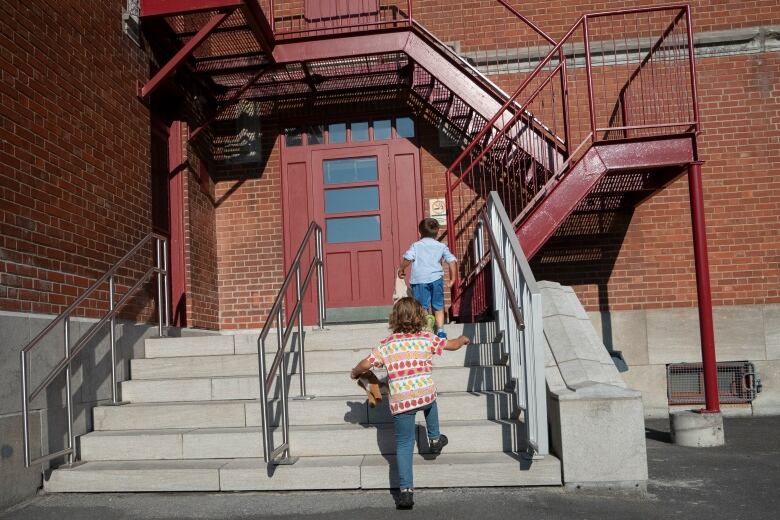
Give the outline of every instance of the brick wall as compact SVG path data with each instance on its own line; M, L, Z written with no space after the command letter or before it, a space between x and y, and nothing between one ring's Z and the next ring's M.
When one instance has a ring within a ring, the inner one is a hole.
M208 164L199 157L205 155L185 146L187 161L186 183L184 193L184 219L185 223L184 252L186 271L185 277L187 314L187 326L196 328L219 329L218 265L217 258L215 186L208 173ZM185 138L189 133L184 132Z
M776 52L746 56L700 59L698 72L703 130L699 143L703 165L704 190L713 301L715 305L762 304L780 302L780 182L775 175L780 159L780 56ZM570 248L601 247L603 258L589 263L554 263L535 266L540 276L576 285L578 293L588 309L629 309L692 306L696 304L696 297L687 180L684 176L636 210L633 215L624 213L617 216L610 233L598 243L585 243L574 239L567 241Z
M220 312L220 327L226 329L253 328L261 326L267 311L273 302L283 277L283 256L281 198L281 181L279 165L279 146L276 125L263 119L260 163L252 165L222 166L214 172L218 180L215 186L217 247Z
M69 4L66 9L56 1L0 2L0 201L0 310L58 314L79 293L151 230L149 164L149 113L136 97L136 82L147 77L147 57L121 31L122 0ZM143 295L137 300L131 317L143 318L146 300ZM87 315L106 305L95 301L85 305ZM125 273L129 281L139 266Z

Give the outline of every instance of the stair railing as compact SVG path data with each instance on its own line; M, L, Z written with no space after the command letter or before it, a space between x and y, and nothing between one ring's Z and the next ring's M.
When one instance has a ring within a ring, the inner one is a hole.
M285 278L269 311L258 339L258 352L260 403L263 445L263 455L265 462L277 465L291 465L298 460L290 454L287 376L285 362L287 346L293 332L297 330L299 352L298 363L300 386L300 395L297 399L313 399L306 390L305 347L304 320L303 315L304 297L315 273L317 277L317 304L319 329L323 328L326 310L324 296L324 265L322 228L312 221L291 264ZM278 372L279 377L278 384L280 396L278 403L281 417L282 443L274 448L271 412L268 399ZM268 370L266 370L266 342L274 322L276 326L276 354ZM295 281L294 304L289 316L289 322L285 326L285 299L293 280ZM303 277L302 262L304 255L310 248L313 239L314 252ZM297 322L297 327L292 326Z
M525 78L511 97L471 141L448 169L446 176L447 230L449 248L461 259L462 279L454 284L452 299L455 310L462 299L466 281L472 283L480 259L471 255L470 241L489 192L497 191L512 222L517 226L533 207L559 182L594 143L617 139L695 132L699 130L692 26L689 6L685 4L660 6L590 13L582 16ZM532 129L538 126L529 121L529 114L555 128L562 125L566 130L563 161L551 154ZM612 88L624 82L625 86L611 94ZM594 68L599 66L602 74L594 78Z
M521 249L513 226L497 193L493 191L488 196L487 206L481 213L474 237L483 270L490 264L492 275L493 307L498 331L503 331L503 350L508 357L510 370L518 405L524 411L524 425L527 443L525 456L529 458L540 458L549 454L549 444L547 424L545 365L541 294L528 262Z
M157 287L156 302L158 313L158 333L162 337L169 322L170 297L168 281L168 238L156 233L150 233L113 265L82 294L30 341L20 352L21 364L21 392L22 400L24 457L26 467L66 456L69 466L78 458L75 446L73 402L71 390L71 365L87 344L106 323L110 323L109 330L111 369L111 396L113 404L119 404L116 369L116 315L152 276L156 276ZM29 410L33 402L64 370L68 434L66 448L31 460L30 445ZM64 356L35 389L29 392L31 367L30 359L31 353L60 323L64 326L63 345ZM71 345L70 330L71 317L82 303L100 291L108 281L107 303L110 309L75 342ZM116 301L116 280L119 271L144 247L151 242L155 245L152 264L122 296Z

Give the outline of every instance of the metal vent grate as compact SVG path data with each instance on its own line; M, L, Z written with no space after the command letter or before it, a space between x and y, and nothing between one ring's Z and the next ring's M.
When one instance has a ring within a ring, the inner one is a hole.
M749 362L722 362L717 364L719 398L721 403L748 403L753 401L760 390L760 383L753 364ZM701 363L680 363L667 365L668 404L672 405L691 404L705 404L703 371Z

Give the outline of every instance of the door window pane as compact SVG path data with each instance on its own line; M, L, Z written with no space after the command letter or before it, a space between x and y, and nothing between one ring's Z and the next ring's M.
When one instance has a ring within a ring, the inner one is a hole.
M358 158L331 160L323 161L324 184L333 184L370 181L377 180L378 176L377 169L377 157L365 157Z
M391 138L391 120L378 120L373 122L374 130L374 140L386 140Z
M380 216L334 218L326 219L326 224L327 242L333 244L338 243L372 241L381 240L380 223Z
M396 130L398 138L413 138L415 135L414 126L414 122L412 118L406 117L396 118Z
M337 123L328 125L329 143L333 144L344 143L346 142L346 123Z
M301 128L286 128L285 131L285 142L286 146L290 147L295 146L300 146L303 144L302 139Z
M324 125L312 125L307 128L307 141L308 145L315 145L324 143Z
M333 189L325 191L325 209L326 213L339 213L363 211L374 211L379 209L379 196L378 187L366 187L343 189Z
M351 141L354 142L369 141L369 122L357 122L351 124Z

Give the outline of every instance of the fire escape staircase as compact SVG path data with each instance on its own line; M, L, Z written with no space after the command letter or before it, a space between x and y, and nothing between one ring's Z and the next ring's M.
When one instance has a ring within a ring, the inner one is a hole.
M165 63L138 94L145 99L180 68L184 77L195 77L214 98L190 134L190 140L210 139L212 148L216 146L209 126L232 112L241 100L273 100L384 88L407 89L414 103L444 121L464 150L447 171L448 244L461 260L461 280L453 293L453 315L472 318L488 309L474 307L475 296L465 299L487 262L474 254L474 229L490 192L497 191L514 225L527 258L533 258L564 224L584 235L596 231L592 222L605 213L635 207L678 177L696 159L696 135L699 129L690 9L684 4L591 13L582 16L557 42L503 0L495 1L536 38L533 56L511 75L519 86L509 96L478 69L490 68L438 39L414 18L412 1L377 0L367 14L364 2L347 3L346 12L307 14L281 12L273 1L241 0L203 0L198 2L146 0L141 2L141 15L153 39L164 33L171 44ZM350 11L351 4L360 4L358 11Z

